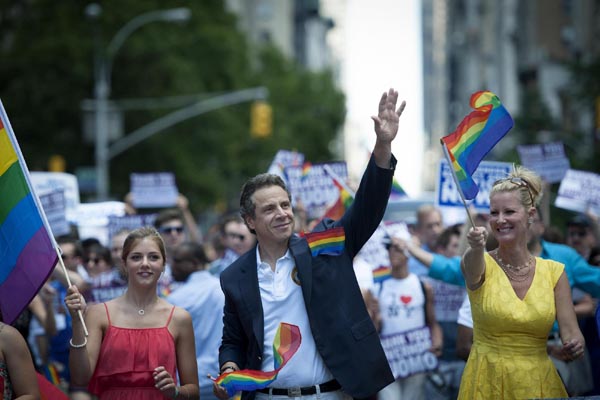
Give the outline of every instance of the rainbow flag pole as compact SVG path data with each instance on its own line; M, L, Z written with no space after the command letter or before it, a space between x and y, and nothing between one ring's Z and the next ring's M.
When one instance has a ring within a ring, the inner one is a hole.
M453 179L455 183L463 205L465 208L467 216L472 227L475 227L475 225L465 199L464 194L460 185L455 171L452 167L452 162L446 145L442 140L442 146L444 151L444 155L450 166L451 171Z

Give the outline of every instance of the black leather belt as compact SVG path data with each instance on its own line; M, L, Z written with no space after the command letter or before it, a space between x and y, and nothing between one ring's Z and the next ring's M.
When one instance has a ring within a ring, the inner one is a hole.
M330 392L335 391L341 389L341 385L337 382L338 381L334 379L319 385L316 385L308 387L277 388L268 388L258 389L257 392L274 395L280 396L297 397L308 395L313 395L317 394L317 386L321 393Z

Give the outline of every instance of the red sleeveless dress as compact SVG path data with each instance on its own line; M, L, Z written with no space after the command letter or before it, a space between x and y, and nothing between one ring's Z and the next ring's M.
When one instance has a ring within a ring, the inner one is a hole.
M176 379L176 354L174 338L167 328L172 317L175 307L172 308L165 326L156 328L125 328L112 326L108 309L104 302L109 324L100 348L100 352L96 367L88 386L90 393L97 395L100 400L160 400L166 399L156 387L153 374L155 367L162 366Z

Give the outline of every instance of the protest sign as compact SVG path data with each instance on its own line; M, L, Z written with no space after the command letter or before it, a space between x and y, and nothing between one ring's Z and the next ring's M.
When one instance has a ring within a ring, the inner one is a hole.
M153 226L156 218L158 214L154 213L152 214L141 214L118 216L112 215L108 216L108 238L109 242L111 241L113 236L120 231L126 229L131 230L146 226Z
M278 151L273 160L267 172L269 173L279 175L287 184L287 178L285 175L285 168L289 167L293 167L302 166L304 163L304 154L295 151L283 150L283 149Z
M303 169L302 165L298 166L285 167L285 172L288 188L292 196L293 202L301 201L307 212L307 219L321 218L330 206L339 199L339 190L335 185L331 176L326 170L326 166L332 169L335 174L343 180L347 179L347 167L345 162L332 162L326 163L312 164L308 170Z
M528 145L519 145L517 148L521 164L526 167L534 171L544 179L547 183L553 183L560 182L563 178L566 172L570 168L570 164L564 150L564 146L562 142L553 142L549 143Z
M596 214L600 214L600 175L590 172L569 169L562 180L558 191L558 195L555 201L555 206L561 208L578 212L586 212L590 210Z
M105 246L109 246L108 226L109 216L125 216L125 203L114 201L106 201L108 202L84 203L80 204L77 211L76 220L81 240L88 238L96 238Z
M163 208L176 206L179 192L175 182L175 177L173 173L169 172L161 172L157 173L134 173L130 174L130 182L131 186L130 190L132 199L132 205L136 208Z
M403 378L419 373L431 371L435 370L438 365L438 360L436 356L428 350L431 348L432 344L430 332L428 327L422 327L410 331L389 335L381 335L381 343L393 373L396 379Z
M66 218L69 222L76 223L78 207L80 203L80 198L78 184L76 176L72 174L57 172L31 172L30 175L32 184L35 190L38 194L42 194L58 190L62 190L64 192L65 202L65 210Z
M70 234L70 229L69 224L66 218L66 204L64 190L60 189L45 193L40 195L39 198L51 228L52 233L55 237Z
M473 179L479 188L479 191L471 204L475 207L476 211L487 213L489 212L489 193L494 182L499 179L506 177L512 169L512 165L506 162L482 161L473 175ZM452 172L449 165L445 159L441 159L438 172L438 180L436 190L436 205L439 207L459 207L464 209L456 184L452 176Z

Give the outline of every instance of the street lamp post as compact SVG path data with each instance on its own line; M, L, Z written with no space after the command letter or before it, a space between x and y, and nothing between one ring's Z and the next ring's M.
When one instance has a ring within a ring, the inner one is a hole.
M171 9L154 11L141 14L135 17L122 27L115 35L109 44L105 53L100 53L96 60L95 69L94 95L95 99L95 132L96 192L98 200L106 200L109 195L109 142L107 117L108 119L108 100L110 95L112 64L114 57L124 42L135 30L148 23L157 21L182 22L190 19L191 11L187 8L175 8ZM90 9L90 15L98 16L100 6L96 6Z

